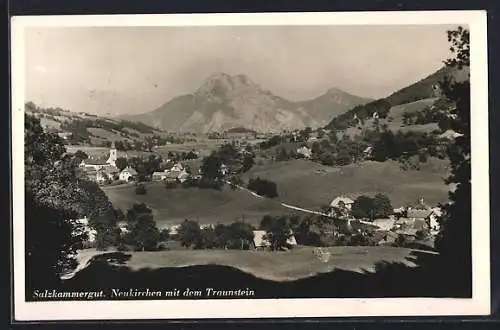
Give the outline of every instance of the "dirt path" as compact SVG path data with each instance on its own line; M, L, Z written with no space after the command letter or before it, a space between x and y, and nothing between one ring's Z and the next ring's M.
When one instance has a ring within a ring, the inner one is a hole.
M291 209L311 214L319 215L327 217L331 217L330 215L321 212L303 208L301 207L292 205L279 201L280 205L289 209ZM236 185L235 186L241 190L247 191L249 193L253 196L260 199L266 199L266 197L259 195L256 193L242 186ZM367 221L357 220L359 222L363 224L378 227L372 223ZM227 184L231 184L230 182L226 181Z

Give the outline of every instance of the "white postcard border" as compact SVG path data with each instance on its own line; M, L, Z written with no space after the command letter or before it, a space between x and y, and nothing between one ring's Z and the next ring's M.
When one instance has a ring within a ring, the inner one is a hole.
M215 14L133 15L43 16L13 17L11 21L12 73L12 139L13 217L14 317L17 321L144 319L267 318L294 317L388 316L489 315L490 309L489 193L487 47L486 11L421 11L417 12L378 12ZM473 299L425 298L330 299L254 299L130 301L25 302L24 224L24 104L24 28L38 26L70 27L85 26L235 26L308 25L372 25L450 24L466 25L470 28L471 48L471 103L472 193Z

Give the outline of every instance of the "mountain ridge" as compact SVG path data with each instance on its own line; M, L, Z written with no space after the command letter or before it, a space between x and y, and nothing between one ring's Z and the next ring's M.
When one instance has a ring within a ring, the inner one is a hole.
M356 96L334 87L317 97L309 100L295 102L274 94L243 74L232 75L222 72L216 72L211 75L197 88L192 93L175 97L154 110L136 115L124 116L120 117L137 121L166 130L186 131L206 133L217 131L223 131L234 127L243 126L261 132L269 132L303 128L309 126L316 128L325 124L336 115L351 108L356 105L368 102L372 99Z

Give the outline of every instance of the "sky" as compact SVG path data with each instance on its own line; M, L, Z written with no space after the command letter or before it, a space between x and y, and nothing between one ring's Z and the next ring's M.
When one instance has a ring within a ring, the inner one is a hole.
M152 111L177 96L192 93L213 73L244 74L256 83L275 94L293 101L311 99L334 87L356 95L374 98L384 97L432 73L443 66L443 60L450 56L446 32L455 26L431 25L407 26L358 26L180 27L28 27L25 32L25 85L26 101L32 101L41 106L57 106L72 111L114 116Z

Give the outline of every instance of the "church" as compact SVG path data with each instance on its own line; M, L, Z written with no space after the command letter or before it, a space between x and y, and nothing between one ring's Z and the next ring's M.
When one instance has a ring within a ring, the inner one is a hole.
M79 166L84 169L87 175L91 180L103 183L109 180L114 180L118 175L120 171L116 166L117 154L117 150L113 141L110 149L109 154L104 157L97 157L95 158L90 156L86 159L81 162Z

